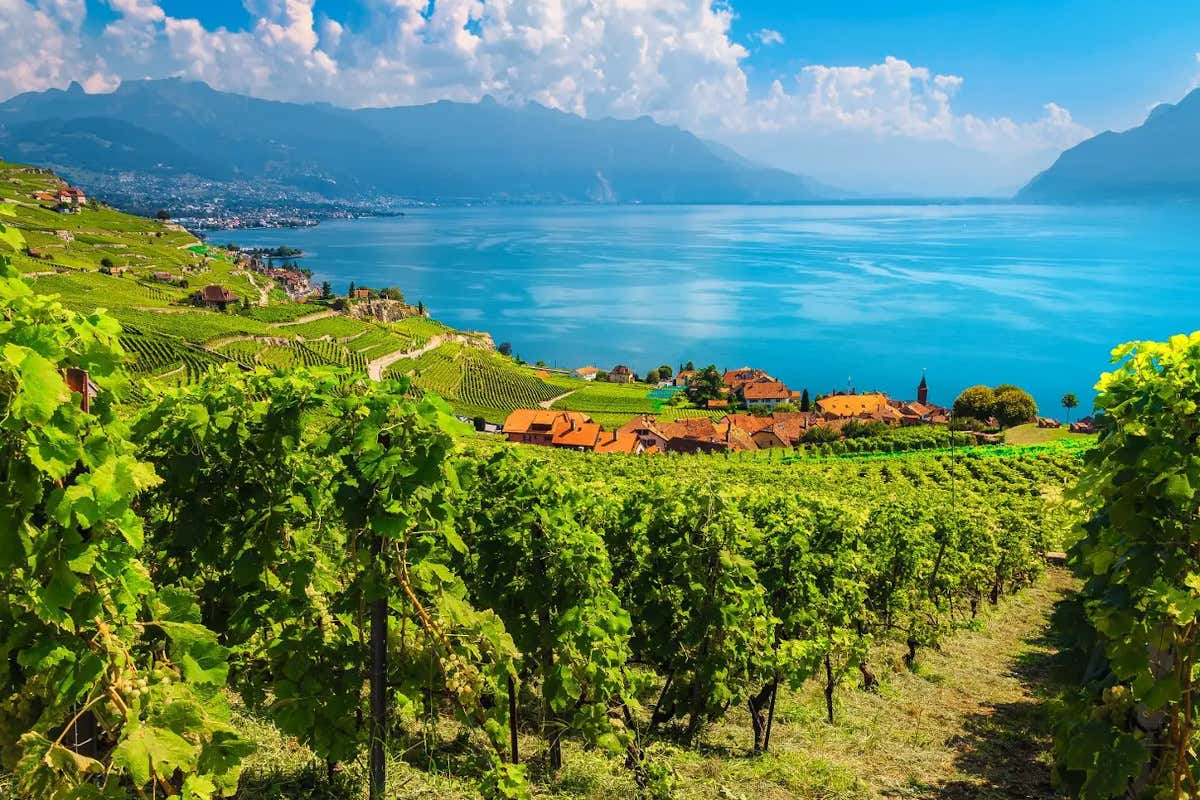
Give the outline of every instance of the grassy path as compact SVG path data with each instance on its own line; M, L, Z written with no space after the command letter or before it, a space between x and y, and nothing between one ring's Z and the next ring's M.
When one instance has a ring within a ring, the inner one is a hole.
M745 714L710 732L699 754L678 753L683 797L725 797L730 793L751 800L794 798L928 798L932 800L996 800L1011 798L1042 800L1061 797L1050 784L1051 743L1045 700L1056 692L1056 646L1049 627L1054 607L1074 589L1073 580L1064 569L1052 568L1039 584L991 609L980 629L959 631L937 652L923 652L913 673L900 667L898 650L876 655L877 671L886 674L879 694L865 693L846 685L839 688L836 725L823 723L823 696L814 682L795 693L781 696L769 757L744 757L751 735Z
M575 388L564 393L549 399L550 400L543 401L538 404L541 408L546 409L552 408L553 404L575 393Z

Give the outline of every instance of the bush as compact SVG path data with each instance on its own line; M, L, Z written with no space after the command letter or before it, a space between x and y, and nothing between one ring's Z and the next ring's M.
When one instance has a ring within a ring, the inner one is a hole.
M996 399L995 391L989 387L983 385L971 386L962 392L955 401L953 407L953 417L958 418L968 417L982 420L989 418L992 414Z

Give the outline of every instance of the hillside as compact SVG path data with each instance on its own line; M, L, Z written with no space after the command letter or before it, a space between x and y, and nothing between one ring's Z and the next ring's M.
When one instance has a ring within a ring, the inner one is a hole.
M648 118L590 120L537 105L510 108L488 99L473 104L444 101L422 106L351 110L326 105L273 102L215 91L204 84L170 80L127 81L111 94L87 94L75 83L69 89L22 94L0 105L0 153L53 166L72 178L121 174L176 178L186 175L218 183L234 180L260 182L341 199L385 195L431 201L636 202L699 203L785 202L813 199L832 191L800 176L756 165L726 149L705 143L685 130L657 124Z
M1200 149L1195 145L1200 138L1200 90L1194 90L1177 104L1162 104L1153 109L1142 125L1124 132L1106 132L1087 140L1064 152L1052 166L1034 178L1017 194L1016 200L1033 202L1096 203L1200 200Z

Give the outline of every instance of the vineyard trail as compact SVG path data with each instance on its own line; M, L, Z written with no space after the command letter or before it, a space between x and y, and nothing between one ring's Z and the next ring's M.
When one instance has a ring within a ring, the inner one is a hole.
M942 650L923 652L914 671L891 671L879 693L843 692L842 724L831 727L806 721L820 713L820 686L812 681L797 694L780 698L783 714L807 722L779 728L776 762L757 785L738 781L737 790L748 797L779 798L780 775L810 773L814 763L826 763L832 772L841 775L845 791L822 795L819 786L788 785L797 797L916 797L949 800L1062 797L1051 785L1050 763L1052 747L1047 703L1061 688L1060 652L1051 635L1051 619L1057 607L1077 586L1068 571L1054 566L1032 586L994 608L978 631L962 630L946 641ZM695 763L697 777L721 763L719 757ZM730 747L745 739L745 733L726 727Z
M367 363L367 371L371 380L381 381L384 373L389 366L402 359L416 358L435 349L442 344L452 341L467 341L467 337L448 335L435 335L420 347L412 350L400 350L388 353Z
M573 389L564 393L539 403L540 408L550 409L555 403L568 397L578 390Z

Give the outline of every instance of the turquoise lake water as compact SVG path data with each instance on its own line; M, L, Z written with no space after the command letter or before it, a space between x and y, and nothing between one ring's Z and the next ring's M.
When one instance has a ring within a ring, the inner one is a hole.
M369 286L398 285L412 303L422 299L435 317L456 327L489 331L527 360L567 367L624 363L638 370L690 360L720 367L761 366L796 388L818 393L850 386L912 398L923 368L927 368L932 400L949 404L960 389L976 383L1016 383L1032 391L1044 413L1061 416L1059 397L1073 390L1089 409L1093 387L1114 345L1130 339L1159 338L1200 328L1200 208L1070 208L1003 205L836 205L772 207L504 207L415 210L400 218L327 222L313 229L238 231L228 235L244 246L288 244L305 250L304 264L343 293L350 280Z

